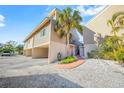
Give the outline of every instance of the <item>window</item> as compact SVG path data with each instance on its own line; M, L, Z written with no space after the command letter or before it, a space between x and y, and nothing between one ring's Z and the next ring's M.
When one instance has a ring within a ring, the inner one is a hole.
M43 36L45 36L45 30L44 28L42 32Z
M28 44L30 44L30 38L28 41Z
M45 29L43 29L42 31L41 29L40 36L40 37L45 36Z

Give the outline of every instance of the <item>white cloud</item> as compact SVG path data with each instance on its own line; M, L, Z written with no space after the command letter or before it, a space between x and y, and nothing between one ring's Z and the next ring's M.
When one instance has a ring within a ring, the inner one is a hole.
M0 23L0 27L4 27L6 25L4 23Z
M0 15L0 27L4 27L5 26L4 21L5 21L5 17L2 15Z
M87 8L84 6L77 6L77 8L76 9L80 11L83 16L91 15L95 15L105 8L107 6L97 5L95 6L90 6Z

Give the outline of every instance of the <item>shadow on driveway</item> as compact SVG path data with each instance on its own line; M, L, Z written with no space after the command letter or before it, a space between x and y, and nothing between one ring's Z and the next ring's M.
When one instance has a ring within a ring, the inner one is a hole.
M38 75L22 76L14 77L0 78L0 87L3 88L80 88L83 86L77 85L79 84L73 83L73 82L62 77L57 74L41 74L43 75Z

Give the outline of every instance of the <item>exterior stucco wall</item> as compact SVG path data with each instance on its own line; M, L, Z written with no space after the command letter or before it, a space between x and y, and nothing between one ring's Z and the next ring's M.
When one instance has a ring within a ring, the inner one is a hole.
M59 38L57 34L54 30L54 22L52 19L51 24L51 30L50 34L49 38L50 36L49 41L50 41L49 48L49 57L48 55L49 59L49 63L53 62L57 60L57 54L60 52L62 56L62 58L66 57L67 55L66 45L65 42L65 38Z
M83 29L83 38L84 44L92 44L96 43L94 39L95 32L94 32L90 29L86 27L83 27L84 31Z
M62 58L66 57L67 55L67 49L65 44L60 43L52 41L50 42L49 55L49 62L52 62L57 60L57 54L60 52L62 56Z
M75 46L73 46L69 45L68 48L68 55L71 56L75 56Z
M23 56L26 56L26 50L23 50Z
M32 58L43 58L48 57L48 48L33 48L32 51Z
M62 52L62 56L65 57L66 53L65 55L65 41L63 39L65 38L61 39L60 39L54 31L54 23L51 23L54 21L49 21L49 19L45 18L46 19L42 21L40 25L39 25L29 34L25 40L26 40L25 42L25 46L27 47L28 39L29 41L32 36L33 38L32 46L33 45L31 48L32 50L32 58L37 58L48 57L48 58L50 61L51 62L56 60L57 54L58 52ZM48 16L49 17L53 16L53 19L56 19L57 14L55 13L57 13L56 9L52 11ZM44 29L46 29L45 34L45 36L41 37L40 35L42 34L40 33L42 29L46 28ZM28 48L24 48L24 56L26 53L27 49ZM47 45L46 47L46 43L50 43Z
M33 47L33 37L31 38L25 42L24 49L28 49Z
M84 54L80 54L87 58L87 53L91 51L92 50L96 49L96 44L95 46L96 42L94 39L95 33L95 32L90 29L86 27L84 27L83 35L84 45L84 49L82 49Z
M54 30L54 25L55 25L54 21L50 22L52 23L51 26L51 36L50 41L52 41L65 44L66 42L65 43L65 38L63 37L64 38L59 38L59 37L55 31Z
M93 50L97 48L97 45L95 44L85 44L84 49L84 55L87 59L88 56L87 55L88 52L92 52L90 51Z
M25 56L32 56L32 49L28 49L26 50L25 51Z
M35 34L34 39L34 47L37 46L38 46L43 43L45 43L49 41L49 34L51 30L51 24L49 24L51 23L47 24L47 26L46 26L39 31L39 32ZM45 36L41 36L41 32L44 28L45 30Z
M111 19L113 14L118 13L116 12L121 12L123 11L124 13L124 6L122 5L111 5L113 6L109 6L102 11L102 12L97 15L92 19L90 19L92 20L88 22L84 28L83 37L85 49L84 47L85 55L85 57L87 57L87 53L91 51L92 50L96 49L96 43L94 39L95 34L99 33L103 36L100 37L104 38L106 35L110 35L111 30L111 26L108 26L107 24L107 20ZM120 30L119 36L120 35L121 35L122 32L124 32L124 30Z
M102 34L103 36L108 35L110 35L111 27L112 26L107 26L107 20L111 19L113 14L117 13L118 12L124 12L124 5L111 5L113 6L109 6L105 9L93 19L85 26L93 31L93 32L97 33L97 32Z

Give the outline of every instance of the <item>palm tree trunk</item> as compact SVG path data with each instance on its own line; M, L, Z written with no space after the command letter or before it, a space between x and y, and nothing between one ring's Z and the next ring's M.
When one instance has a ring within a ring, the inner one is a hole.
M70 34L68 32L67 37L67 44L71 43L69 42L70 40Z
M69 43L70 39L69 40L70 35L69 32L66 36L66 42L67 52L67 56L69 56L69 45L70 41Z

